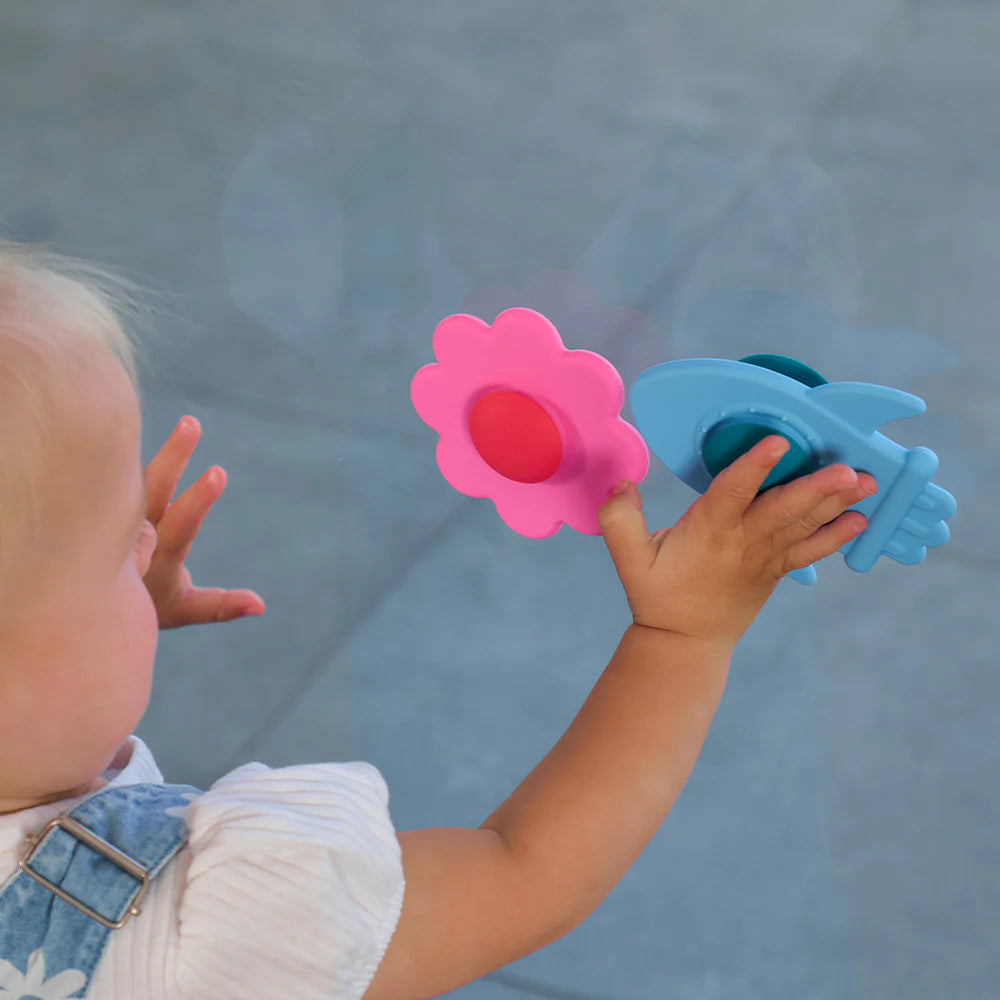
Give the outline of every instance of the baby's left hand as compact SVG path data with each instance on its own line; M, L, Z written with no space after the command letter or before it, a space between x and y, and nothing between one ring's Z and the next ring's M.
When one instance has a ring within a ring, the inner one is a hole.
M159 628L166 629L188 625L229 621L249 615L262 615L266 609L263 600L253 591L195 587L184 563L191 546L209 510L225 488L227 475L221 467L213 466L172 503L171 498L202 433L200 423L191 415L181 419L164 445L146 468L146 482L149 499L147 517L157 531L157 544L144 580L158 614Z

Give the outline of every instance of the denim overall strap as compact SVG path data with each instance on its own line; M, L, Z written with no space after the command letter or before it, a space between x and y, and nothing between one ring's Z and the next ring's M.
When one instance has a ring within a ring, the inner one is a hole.
M189 802L203 793L192 786L139 784L101 790L27 839L29 846L16 871L0 890L0 988L4 997L84 997L111 934L141 912L142 899L151 883L189 839L182 815Z

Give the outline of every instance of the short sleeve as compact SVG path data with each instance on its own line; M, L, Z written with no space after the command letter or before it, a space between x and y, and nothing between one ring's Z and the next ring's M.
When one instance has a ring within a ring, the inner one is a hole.
M258 763L248 764L223 777L185 809L185 818L190 830L189 866L181 887L175 983L185 1000L219 997L251 996L258 1000L355 1000L363 995L375 974L400 916L404 886L400 847L388 812L389 793L381 773L369 763L318 764L272 769Z

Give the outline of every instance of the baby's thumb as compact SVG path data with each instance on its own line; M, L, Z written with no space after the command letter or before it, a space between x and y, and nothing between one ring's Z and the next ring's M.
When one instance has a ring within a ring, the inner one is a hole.
M624 585L631 568L637 565L644 556L648 559L650 538L642 508L642 503L638 487L629 480L623 480L616 487L612 495L598 511L598 522L611 558Z

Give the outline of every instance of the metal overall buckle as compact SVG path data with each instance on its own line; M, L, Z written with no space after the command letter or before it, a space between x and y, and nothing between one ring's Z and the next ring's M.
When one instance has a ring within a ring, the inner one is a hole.
M139 915L141 911L139 905L148 889L150 882L148 871L136 861L69 816L58 816L52 820L37 834L28 835L26 839L29 847L25 855L18 863L20 869L58 896L110 930L121 929L131 917ZM117 922L110 921L29 867L29 863L48 833L58 826L141 883L130 901L125 915Z

